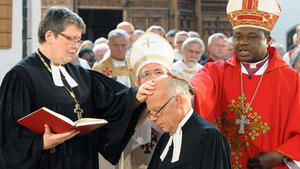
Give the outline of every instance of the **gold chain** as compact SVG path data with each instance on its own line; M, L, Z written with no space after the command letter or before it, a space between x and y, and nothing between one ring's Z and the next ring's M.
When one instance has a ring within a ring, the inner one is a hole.
M82 117L83 110L80 106L80 105L77 100L76 97L75 93L65 86L65 85L63 82L64 87L69 93L71 97L72 97L75 102L75 107L73 111L77 114L78 119L81 119ZM50 73L52 73L52 71L50 67L45 61L39 52L40 51L35 52L37 53L40 59L43 63Z

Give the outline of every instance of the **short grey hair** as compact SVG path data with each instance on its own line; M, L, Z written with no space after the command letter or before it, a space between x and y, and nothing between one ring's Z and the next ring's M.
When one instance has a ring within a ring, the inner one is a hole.
M193 88L189 82L188 78L184 75L178 72L169 72L168 74L170 77L171 78L166 85L167 93L168 96L170 97L178 94L187 99L190 100L192 99L193 92L192 91Z
M185 40L182 46L181 50L184 52L185 52L186 46L192 43L195 43L200 45L201 47L201 52L200 56L204 53L205 49L205 45L203 41L204 40L202 40L199 38L189 38Z
M300 58L300 48L297 48L293 53L291 56L290 64L292 68L295 68L295 65Z
M134 34L138 34L141 35L146 32L142 31L144 30L138 29L136 30L134 30Z
M232 44L233 42L233 37L232 36L227 39L227 43L228 43Z
M216 33L212 34L210 37L209 35L208 41L208 45L211 45L213 39L218 38L222 38L226 40L227 40L227 37L222 33Z
M126 37L124 38L129 39L129 36L127 32L121 29L115 29L111 31L110 31L108 35L108 40L110 41L112 37Z
M297 34L300 34L300 24L297 25L295 30Z
M197 32L193 31L189 31L188 33L190 36L191 37L200 38L200 34Z
M94 45L93 51L95 54L97 50L100 49L104 48L108 50L109 50L109 46L105 43L100 43L102 44L98 44Z
M150 32L154 30L158 30L164 33L162 34L165 34L165 31L163 27L158 25L153 25L149 27L146 31L146 32Z
M48 30L52 31L55 35L56 36L60 33L64 31L69 25L74 25L78 28L84 33L86 29L86 26L84 22L80 16L74 12L67 8L54 6L55 7L48 8L44 16L41 20L39 24L38 31L38 39L40 44L44 43L46 40L45 35Z
M176 40L178 36L183 35L188 36L186 37L190 37L191 36L187 33L189 32L183 31L178 31L175 35L175 40Z

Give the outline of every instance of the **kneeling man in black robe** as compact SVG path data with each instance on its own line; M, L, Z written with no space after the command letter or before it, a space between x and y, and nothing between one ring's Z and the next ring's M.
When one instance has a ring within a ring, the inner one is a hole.
M148 169L169 169L173 168L180 169L230 169L231 167L229 146L225 138L217 128L212 124L208 122L198 115L192 108L191 100L193 92L189 82L177 76L169 74L168 76L162 76L155 81L156 88L152 95L147 98L147 106L150 111L150 119L154 122L165 132L160 139L155 150L150 163Z

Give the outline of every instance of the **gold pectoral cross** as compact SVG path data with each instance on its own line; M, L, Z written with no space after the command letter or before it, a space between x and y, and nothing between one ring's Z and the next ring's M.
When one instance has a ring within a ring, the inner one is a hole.
M82 118L83 109L82 109L78 103L75 104L74 113L76 113L77 114L78 120Z

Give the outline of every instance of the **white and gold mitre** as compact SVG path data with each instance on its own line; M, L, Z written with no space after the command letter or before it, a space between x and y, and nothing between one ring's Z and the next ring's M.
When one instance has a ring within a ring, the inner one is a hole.
M133 45L131 49L130 53L127 59L129 67L135 72L136 76L138 76L139 72L144 65L151 63L156 63L160 64L164 66L169 70L170 70L175 56L174 50L166 39L159 35L151 32L147 32L140 36Z

